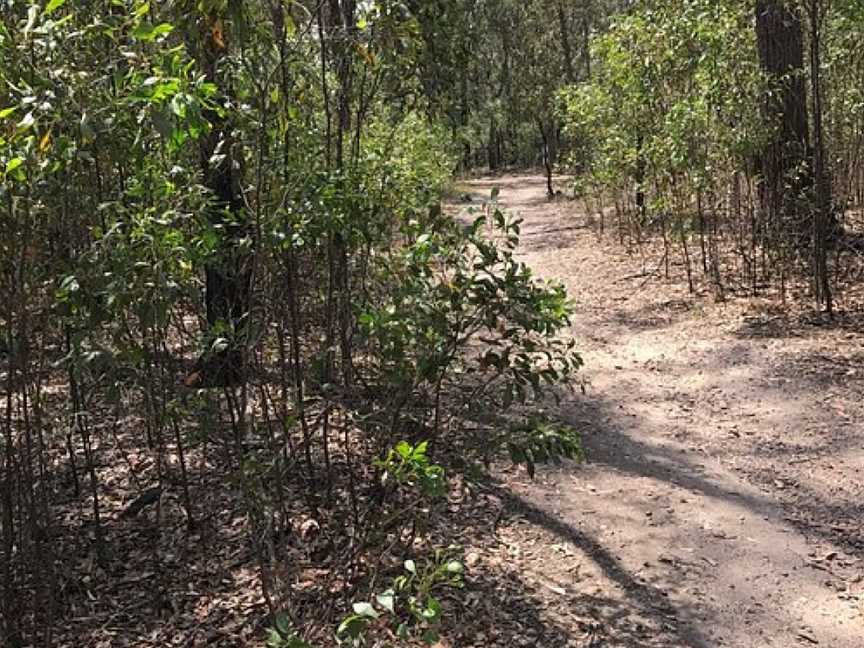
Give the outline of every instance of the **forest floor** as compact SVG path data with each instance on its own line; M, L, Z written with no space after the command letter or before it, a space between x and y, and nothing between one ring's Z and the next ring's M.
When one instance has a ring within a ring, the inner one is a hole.
M683 266L672 264L668 281L657 271L662 253L648 245L644 255L629 255L610 232L600 238L595 217L586 216L579 201L547 201L542 177L521 175L474 180L460 189L483 200L498 186L500 204L524 217L520 257L542 277L563 281L578 306L572 327L585 361L586 394L567 395L556 414L582 433L587 461L539 469L535 480L503 461L485 481L452 477L454 489L431 540L465 548L466 590L443 594L445 639L435 648L794 648L798 646L861 648L864 639L864 311L841 313L832 324L809 312L789 313L769 299L733 298L717 304L709 294L690 294ZM87 501L72 494L56 513L57 597L65 607L49 644L58 648L260 646L267 620L241 492L223 477L233 466L215 442L187 455L196 510L207 516L188 534L178 488L169 488L156 510L125 518L122 512L145 484L154 482L155 461L136 450L143 431L132 422L99 447L105 558L96 560L94 525L85 525ZM325 636L316 646L333 645L329 624L344 614L348 602L322 592L345 567L293 537L281 551L290 558L291 603L299 613L319 619ZM470 206L464 201L451 205L454 213Z
M541 469L533 482L519 469L506 469L493 492L501 510L494 532L467 560L475 573L497 573L492 603L484 605L489 630L457 643L461 646L719 647L814 646L861 648L864 638L864 316L846 313L829 325L820 317L788 314L768 300L732 299L717 304L709 295L690 295L682 267L674 266L671 280L645 274L639 255L631 255L609 234L602 238L577 201L547 201L542 177L508 176L471 181L461 190L488 197L491 187L500 187L499 203L524 217L521 257L541 276L563 282L578 305L573 331L584 354L587 394L566 399L559 414L584 435L587 462ZM513 599L502 588L501 574L511 574ZM649 271L659 265L660 256L646 258Z

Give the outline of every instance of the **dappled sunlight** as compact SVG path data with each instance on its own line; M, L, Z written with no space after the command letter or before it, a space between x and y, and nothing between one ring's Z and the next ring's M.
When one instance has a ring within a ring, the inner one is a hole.
M542 192L542 179L521 177L505 182L500 199L523 218L524 258L545 278L562 281L577 300L578 314L573 329L583 348L587 393L566 398L559 415L583 434L587 464L568 464L532 481L508 480L525 507L538 507L532 515L560 538L581 544L588 564L582 568L608 584L603 593L632 614L640 599L667 602L679 633L677 641L694 646L751 646L757 637L802 641L799 634L833 646L853 646L864 627L856 614L857 594L844 598L822 582L826 567L840 584L854 575L853 566L864 557L864 548L853 535L864 513L860 480L853 478L862 458L853 413L861 413L861 401L855 397L856 357L848 347L827 348L844 329L811 329L790 340L736 334L747 314L736 305L717 305L686 294L679 281L659 285L654 277L628 279L640 273L640 259L612 253L591 229L572 228L582 217L576 205L556 207L555 221L522 194ZM534 237L561 227L559 248L533 247Z

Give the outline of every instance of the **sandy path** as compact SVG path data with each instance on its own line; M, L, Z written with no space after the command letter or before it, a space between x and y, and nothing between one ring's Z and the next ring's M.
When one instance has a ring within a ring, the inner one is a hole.
M643 267L609 238L601 241L573 202L546 203L542 177L516 176L472 182L471 191L486 194L491 186L501 187L500 202L523 216L523 257L541 276L562 280L579 304L574 330L584 351L589 395L568 402L562 415L584 433L589 462L548 471L534 483L515 470L508 482L511 508L519 511L500 530L502 542L528 579L545 585L546 623L572 628L578 616L579 636L569 631L569 640L538 638L536 645L745 647L815 645L843 648L864 647L862 560L864 555L862 470L864 466L864 334L853 326L794 330L745 303L717 306L708 298L691 298L684 282L636 279ZM534 550L524 551L525 537L534 538Z

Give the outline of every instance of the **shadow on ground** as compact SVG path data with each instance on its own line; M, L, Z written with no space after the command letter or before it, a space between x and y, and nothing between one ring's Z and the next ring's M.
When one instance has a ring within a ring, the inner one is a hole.
M743 318L739 327L733 332L736 337L744 339L756 338L779 339L800 338L827 331L836 331L864 335L864 311L856 310L838 312L831 316L821 313L809 312L794 314L790 314L782 312L764 313Z
M584 442L590 463L610 466L619 472L673 484L694 493L743 507L762 517L781 524L789 523L802 534L836 546L852 556L864 560L864 538L861 534L861 522L864 518L864 499L851 497L843 502L838 492L835 499L828 500L802 479L790 483L786 470L791 462L829 460L847 450L860 447L863 439L850 428L846 437L832 439L830 447L814 446L803 452L801 447L784 449L782 445L772 444L769 449L771 462L761 467L758 473L745 473L748 482L767 491L763 496L748 495L707 479L705 470L699 463L704 457L698 449L683 452L676 448L649 444L638 439L639 421L628 421L627 427L633 430L633 434L626 433L614 423L617 413L615 405L597 399L596 395L583 400L568 417L573 425L583 427L589 421L593 432L586 436ZM728 441L743 445L748 452L764 452L759 437ZM785 506L794 508L796 514L792 517ZM694 433L691 438L698 439L698 434Z
M653 647L669 648L683 646L690 648L707 648L711 645L692 623L693 613L688 609L674 606L668 602L665 592L638 578L623 567L610 550L590 534L572 525L534 503L497 484L492 484L494 491L506 505L510 515L518 515L552 533L561 540L571 543L587 555L625 594L624 599L583 594L573 597L565 602L570 610L593 620L593 624L587 627L588 646L623 646L628 648ZM632 622L630 618L634 613L649 620Z

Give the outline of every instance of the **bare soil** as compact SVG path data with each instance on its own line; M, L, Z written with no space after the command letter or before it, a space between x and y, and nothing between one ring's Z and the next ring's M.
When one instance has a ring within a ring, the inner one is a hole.
M494 533L467 561L499 575L486 602L467 606L464 622L484 615L490 630L457 641L458 646L720 647L807 646L864 647L864 475L864 316L848 311L831 323L820 317L794 316L767 300L744 299L715 303L709 295L691 295L680 265L670 280L644 275L660 261L628 254L609 234L602 238L575 201L547 201L543 177L508 176L471 181L466 190L485 197L497 185L500 203L524 217L522 257L542 277L562 281L578 304L573 330L584 353L587 395L569 398L559 414L583 433L588 462L541 471L534 482L518 469L509 470L490 497L502 511ZM513 577L513 597L502 584L502 573Z

